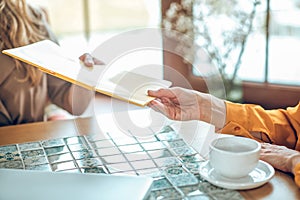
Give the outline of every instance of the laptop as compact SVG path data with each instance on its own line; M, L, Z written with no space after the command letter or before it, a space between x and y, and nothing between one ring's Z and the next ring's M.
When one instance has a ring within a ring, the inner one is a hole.
M120 199L141 200L146 199L150 192L152 183L153 181L151 177L139 176L119 175L97 174L66 173L60 172L48 172L24 170L6 169L0 169L0 199L7 200L53 200L57 199L68 200L116 200Z

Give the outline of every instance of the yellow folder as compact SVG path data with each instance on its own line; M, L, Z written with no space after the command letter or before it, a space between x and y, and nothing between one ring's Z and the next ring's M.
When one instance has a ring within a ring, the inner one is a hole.
M165 88L170 87L172 83L170 81L158 79L127 71L123 71L110 77L105 74L106 70L106 66L98 65L91 68L85 67L78 59L74 59L69 56L67 56L60 46L48 39L28 45L11 49L3 50L2 53L24 62L33 66L46 73L72 83L97 92L140 106L145 106L154 98L147 95L147 91L150 89L155 90L161 88Z

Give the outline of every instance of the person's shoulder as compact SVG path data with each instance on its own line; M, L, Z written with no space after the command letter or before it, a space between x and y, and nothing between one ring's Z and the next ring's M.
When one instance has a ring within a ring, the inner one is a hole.
M14 60L10 57L6 55L5 55L2 53L0 53L0 71L1 69L0 78L0 86L6 78L15 70L16 66Z

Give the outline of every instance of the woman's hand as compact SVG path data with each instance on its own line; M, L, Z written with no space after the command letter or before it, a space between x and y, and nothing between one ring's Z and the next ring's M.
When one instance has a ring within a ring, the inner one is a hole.
M200 118L198 103L197 96L193 91L181 88L173 88L169 89L161 89L157 91L148 90L148 95L151 96L156 97L157 99L150 102L148 105L150 107L156 111L160 112L165 115L169 118L173 120L199 120Z
M294 169L296 165L296 164L300 163L300 152L288 148L284 146L274 145L267 143L262 143L261 146L262 146L261 153L261 159L267 162L273 166L273 167L282 171L287 172L294 173Z
M104 65L105 63L98 59L94 57L90 54L89 53L85 53L79 57L80 61L82 61L83 62L85 66L89 67L93 67L93 65Z
M226 109L224 101L213 96L208 94L202 93L192 90L185 89L183 88L176 87L172 88L166 89L161 89L156 91L149 90L147 95L152 96L157 98L151 102L147 105L156 111L157 111L163 114L169 118L173 120L180 120L184 121L189 120L200 120L215 125L217 129L223 128L225 122L226 114Z

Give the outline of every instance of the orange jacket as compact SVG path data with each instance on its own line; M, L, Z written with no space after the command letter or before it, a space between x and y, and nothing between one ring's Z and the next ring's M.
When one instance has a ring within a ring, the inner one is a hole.
M265 142L270 142L279 145L283 145L289 148L294 149L300 151L300 141L299 137L300 133L300 100L298 105L294 107L290 107L286 109L264 110L261 106L249 104L241 104L226 102L226 108L227 112L226 117L226 123L224 127L220 132L223 133L230 134L252 138L258 140ZM300 164L298 164L294 170L296 184L300 187Z

